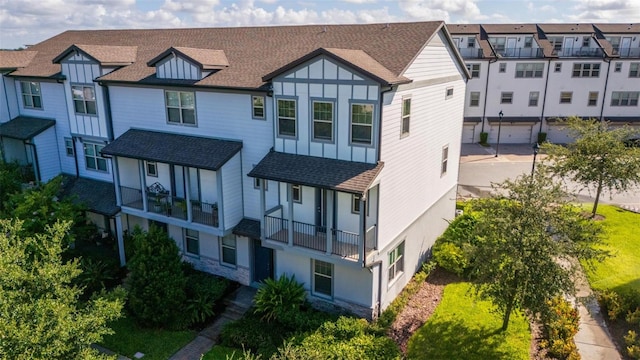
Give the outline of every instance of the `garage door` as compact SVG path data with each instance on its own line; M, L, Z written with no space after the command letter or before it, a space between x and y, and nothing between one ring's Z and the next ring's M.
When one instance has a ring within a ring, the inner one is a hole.
M475 125L464 125L463 128L462 139L462 143L474 143L474 135Z
M531 125L504 125L503 123L500 135L500 143L514 143L527 144L532 143L531 136ZM498 130L498 125L492 125L490 132L490 137L489 142L493 143L497 142Z
M572 142L573 140L565 126L549 125L547 131L547 140L552 143L559 144L564 144Z

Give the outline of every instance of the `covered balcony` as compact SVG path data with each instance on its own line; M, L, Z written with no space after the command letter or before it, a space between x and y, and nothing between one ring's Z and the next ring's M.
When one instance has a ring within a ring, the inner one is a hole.
M468 58L482 58L484 57L483 52L483 50L479 48L458 48L458 50L463 58L467 59Z
M504 48L506 49L495 50L496 54L501 57L506 58L542 58L544 57L542 48Z
M282 153L271 151L248 175L259 179L261 190L261 206L263 217L261 228L261 237L265 242L323 254L340 258L348 261L364 263L368 255L377 249L377 213L379 194L379 187L376 183L376 179L383 167L382 163L373 164ZM264 190L265 180L277 181L279 195L274 203L267 203Z
M583 47L574 47L572 48L564 48L557 50L553 50L553 55L557 55L559 57L591 57L600 58L604 57L604 52L601 48Z
M115 157L117 199L124 212L160 221L171 222L183 226L189 223L193 223L215 228L224 229L223 205L220 201L223 191L237 192L241 190L241 176L239 162L239 152L243 144L239 142L131 129L103 149L102 154ZM228 177L237 180L223 182L223 173ZM242 204L227 204L228 209Z

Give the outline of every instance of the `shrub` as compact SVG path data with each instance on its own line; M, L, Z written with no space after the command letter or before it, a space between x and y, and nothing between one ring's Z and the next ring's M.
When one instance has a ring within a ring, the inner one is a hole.
M629 311L626 316L625 318L628 323L632 325L640 325L640 306L633 311Z
M633 359L640 359L640 338L634 330L630 330L624 338L625 342L627 346L626 349L629 356Z
M463 215L456 217L450 224L443 234L437 239L432 251L434 260L440 266L449 271L463 276L467 271L473 259L467 250L472 245L477 244L477 239L473 233L476 222L475 216L471 212L467 211Z
M547 133L545 132L539 132L537 136L537 142L538 144L542 144L542 143L546 142L547 137Z
M579 326L579 318L578 311L569 303L561 297L557 297L547 301L547 309L541 315L541 319L543 324L545 339L541 344L543 347L547 347L550 355L558 359L580 359L573 337L578 332Z
M598 302L611 320L615 320L622 314L625 312L624 302L617 292L609 290L604 290L597 293Z
M133 237L135 254L130 260L128 265L131 272L129 280L127 284L129 288L129 307L134 318L143 325L158 327L181 327L187 325L181 315L186 298L185 289L186 279L182 269L179 251L174 241L163 231L153 225L147 234L138 228L134 229Z
M298 310L304 302L306 298L306 292L302 284L296 282L295 275L289 277L283 274L276 280L267 278L257 292L253 300L255 306L254 313L262 315L262 320L269 321L277 320L285 311Z
M434 261L443 268L460 276L463 274L469 265L469 261L461 248L453 243L447 242L437 242L432 249Z
M481 132L480 135L480 144L487 144L488 138L488 133L486 132Z
M277 322L269 323L263 322L258 315L247 313L245 316L237 321L226 324L220 333L221 345L236 348L245 348L258 353L268 355L272 354L277 351L277 347L281 344L283 340L292 333Z
M185 270L186 280L186 286L185 290L186 294L185 318L189 325L200 323L204 323L208 319L213 317L216 304L224 295L229 285L228 279L221 278L195 270Z
M77 279L80 285L85 287L85 294L91 294L106 288L116 279L119 271L119 265L116 259L106 257L101 259L89 257L83 257L80 261L80 267L82 272Z

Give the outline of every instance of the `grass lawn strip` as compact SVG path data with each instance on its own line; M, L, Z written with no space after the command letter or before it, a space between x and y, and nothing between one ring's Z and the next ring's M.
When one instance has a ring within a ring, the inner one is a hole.
M145 353L144 360L165 360L196 337L197 333L191 330L175 331L139 328L132 319L125 317L110 324L115 333L114 335L105 336L101 345L117 353L133 359L133 355L137 352Z
M448 359L483 360L487 359L500 360L529 360L531 337L528 320L522 314L512 313L508 330L504 333L500 331L502 320L500 315L492 312L493 307L489 301L482 301L478 299L469 291L472 286L468 283L463 282L446 285L441 302L424 326L413 335L409 342L407 359Z
M215 345L209 352L205 354L202 360L234 360L243 358L243 351L240 349L231 348L219 345Z

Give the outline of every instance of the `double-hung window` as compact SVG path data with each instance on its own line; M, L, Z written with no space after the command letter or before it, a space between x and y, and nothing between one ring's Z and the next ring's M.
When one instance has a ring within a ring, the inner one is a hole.
M185 234L184 232L185 240L185 248L187 254L192 255L199 256L199 235L198 231L193 230L189 229L185 229Z
M640 63L632 63L630 64L629 73L629 77L632 78L636 78L640 77Z
M107 162L105 158L103 158L100 152L104 147L104 145L102 145L91 143L84 143L84 151L86 167L91 170L107 172Z
M318 260L312 260L313 264L313 293L316 295L331 297L333 294L332 289L333 291L333 264L326 262Z
M74 149L74 143L72 139L70 138L64 138L66 155L72 157L73 157L75 152Z
M391 282L402 274L404 270L404 241L389 253L388 281Z
M255 119L259 119L264 120L265 118L265 97L263 96L252 96L252 117Z
M34 82L20 81L21 92L23 101L24 108L42 109L42 104L40 86L40 82Z
M447 145L442 148L441 171L441 176L445 175L447 171L448 161L448 145Z
M317 101L313 101L313 139L323 141L333 141L333 102Z
M588 106L597 106L598 94L598 92L589 92L588 99Z
M516 69L515 78L541 78L543 75L544 63L516 63Z
M351 109L351 143L356 144L371 145L373 142L373 104L352 104Z
M531 91L529 94L529 101L528 105L532 107L538 106L539 94L539 92L537 91Z
M146 169L147 176L153 177L157 177L158 175L157 163L152 161L145 161Z
M352 195L352 210L351 208L352 213L357 214L361 213L360 212L360 203L362 198L361 195L353 194Z
M472 107L477 107L479 106L480 96L480 92L470 92L470 101L469 106Z
M231 234L225 236L221 238L221 260L223 264L232 266L236 266L237 260L237 248L236 239L235 235Z
M513 100L513 92L502 92L501 95L501 104L512 104Z
M165 93L167 113L167 121L172 124L196 125L195 102L195 96L194 92L166 91Z
M402 117L401 132L401 136L408 136L410 131L411 104L411 98L403 98L402 103Z
M611 106L638 106L638 101L640 92L636 92L614 91L612 93Z
M561 92L560 95L560 104L570 104L572 101L572 92Z
M297 133L296 130L296 101L292 99L277 99L278 131L278 135L286 137L295 137Z
M302 202L302 190L301 185L292 185L292 198L293 202L300 203Z
M480 64L476 63L474 64L467 64L466 66L470 73L472 78L478 78L480 75Z
M93 115L97 115L96 100L95 92L93 86L81 85L72 85L71 88L74 105L75 112L79 114Z
M573 63L573 70L572 77L599 77L600 65L599 63Z

